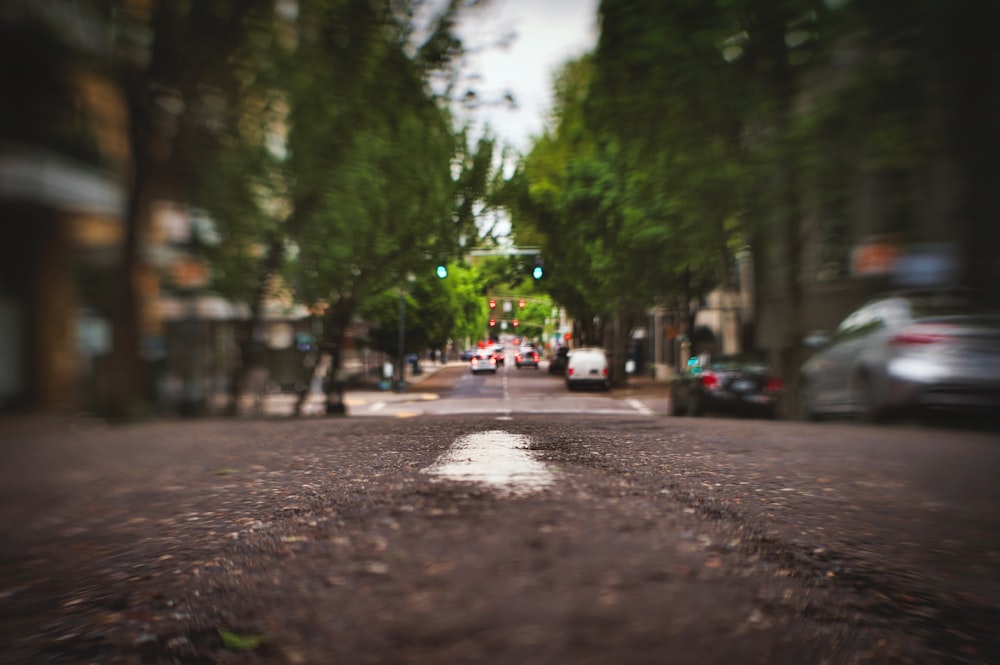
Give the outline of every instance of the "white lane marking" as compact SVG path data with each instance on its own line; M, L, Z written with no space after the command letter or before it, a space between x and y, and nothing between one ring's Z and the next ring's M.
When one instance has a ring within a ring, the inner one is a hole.
M370 405L368 410L374 412L379 411L386 407L386 402L376 402Z
M529 438L499 430L491 430L468 435L460 438L428 468L422 471L439 479L480 483L517 494L533 492L552 485L555 481L555 476L544 464L533 458L528 448Z
M509 390L509 380L507 372L505 371L502 378L502 382L503 400L510 400L511 396Z
M654 411L638 399L633 398L629 398L626 402L636 410L645 415L655 415Z

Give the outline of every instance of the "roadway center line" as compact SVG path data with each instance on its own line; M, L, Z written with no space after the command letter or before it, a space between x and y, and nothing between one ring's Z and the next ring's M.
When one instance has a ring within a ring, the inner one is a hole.
M538 491L554 484L555 476L543 463L535 459L528 448L530 440L526 437L499 430L490 430L461 437L429 467L423 470L437 479L478 483L515 494L522 494Z
M626 402L632 407L636 410L645 415L655 415L654 411L645 404L639 400L634 398L629 398Z

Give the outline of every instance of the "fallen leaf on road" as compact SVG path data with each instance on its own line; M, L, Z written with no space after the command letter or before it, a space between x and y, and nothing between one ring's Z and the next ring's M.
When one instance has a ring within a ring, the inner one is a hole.
M253 634L239 634L224 630L219 630L224 646L228 649L238 651L250 651L255 649L262 645L266 640L265 636Z

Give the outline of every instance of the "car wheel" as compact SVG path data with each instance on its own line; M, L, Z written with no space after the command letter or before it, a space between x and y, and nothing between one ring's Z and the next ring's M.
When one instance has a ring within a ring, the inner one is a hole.
M879 406L874 384L870 376L866 374L859 374L852 382L852 398L857 406L859 420L869 423L885 423L888 419L888 413L884 407Z
M689 399L688 408L690 415L695 417L699 417L703 414L704 410L699 397L695 396L690 396Z
M672 416L682 416L686 415L687 411L686 407L682 405L682 403L680 399L671 394L670 403L670 412Z
M798 415L807 421L818 422L821 420L821 415L816 409L815 404L814 391L812 387L808 382L802 381L796 394L796 400L797 404L796 409Z

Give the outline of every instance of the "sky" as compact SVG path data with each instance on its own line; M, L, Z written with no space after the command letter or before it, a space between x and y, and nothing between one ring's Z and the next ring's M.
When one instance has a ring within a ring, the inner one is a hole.
M512 92L517 105L515 110L504 104L484 104L471 113L473 122L480 128L489 125L501 144L509 144L522 153L527 152L531 137L541 134L550 108L553 75L563 63L593 49L597 38L596 12L599 0L493 0L485 6L464 14L459 27L459 32L469 52L466 71L480 75L473 85L485 101L500 100L506 91ZM509 34L515 35L508 48L492 46Z

